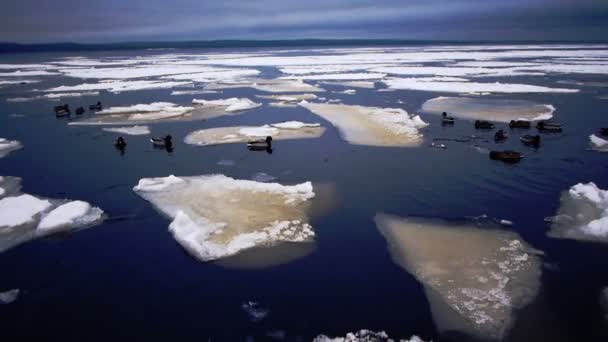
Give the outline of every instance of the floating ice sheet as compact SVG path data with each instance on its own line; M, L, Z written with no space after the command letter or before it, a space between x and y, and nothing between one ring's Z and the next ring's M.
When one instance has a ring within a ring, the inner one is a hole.
M283 102L288 102L292 103L295 102L299 102L303 100L309 100L318 99L317 95L309 93L303 93L305 94L300 94L278 95L257 95L257 97L267 99Z
M325 128L316 123L305 123L294 121L286 122L260 126L240 126L212 128L199 130L188 134L184 140L188 144L199 145L203 146L233 143L245 143L253 139L258 139L272 136L273 140L301 139L312 138L318 138L325 132Z
M142 178L134 189L136 193L152 203L158 210L172 219L169 229L176 240L192 255L203 262L227 257L257 246L270 246L283 242L311 242L314 238L314 232L307 222L311 201L315 195L311 182L290 186L273 183L263 183L245 180L238 180L222 175L207 175L195 177Z
M213 83L206 86L206 88L211 90L218 89L243 88L252 88L261 91L273 93L296 93L319 92L326 91L323 89L304 82L301 80L277 79L248 79L250 80L245 80L217 83Z
M456 117L468 120L484 120L502 122L509 122L512 120L547 120L551 118L555 109L552 105L542 104L524 100L494 99L459 97L438 97L424 102L421 110L428 113L439 114L446 112Z
M22 77L41 76L45 76L58 75L60 74L52 72L41 70L37 70L25 71L17 70L17 71L5 73L0 73L0 77Z
M492 83L441 81L437 81L425 79L413 78L397 78L382 80L389 88L396 89L404 89L435 92L462 93L554 93L574 93L579 91L577 89L555 88L540 86L522 84L500 83L501 82Z
M419 130L428 125L418 116L411 115L402 109L383 108L333 104L313 103L303 102L299 104L305 108L329 121L339 129L341 135L347 142L358 145L383 146L416 146L420 144L422 136Z
M150 134L150 130L148 126L131 126L129 127L124 127L106 128L102 129L105 131L124 134L131 135L146 135Z
M527 246L516 233L493 229L480 229L471 224L452 224L439 220L403 218L382 214L378 214L375 219L377 226L387 241L394 261L413 275L424 285L434 319L440 331L444 332L454 330L485 339L502 339L514 321L514 311L530 303L535 296L540 286L540 262L534 251Z
M190 85L193 83L186 81L163 81L141 80L130 81L114 80L109 80L103 81L103 80L98 83L87 83L71 86L61 86L48 89L44 92L79 92L83 91L106 90L110 92L117 93L128 91L135 91L157 89L164 89L182 86Z
M321 84L334 85L342 86L347 87L361 88L374 89L375 87L375 81L322 81Z
M21 143L19 141L13 140L8 140L4 138L0 138L0 158L4 157L10 153L17 150L21 149L23 147Z
M308 75L286 76L280 78L283 79L309 80L376 80L384 78L387 74L379 73L341 73L339 74L330 74Z
M551 228L548 235L552 237L604 242L608 242L608 191L598 188L595 183L591 182L586 184L579 183L571 187L569 190L562 193L560 201L561 203L556 216L550 218Z
M81 201L70 201L39 198L29 194L20 193L20 179L13 177L4 177L0 181L0 188L5 189L6 193L0 196L0 252L40 236L71 231L94 225L100 222L104 219L103 211L96 207L92 207L89 203Z
M229 99L211 100L203 100L195 99L192 101L193 105L201 106L208 108L220 107L224 110L228 112L236 112L243 111L256 108L261 106L261 103L256 103L247 98L227 98Z

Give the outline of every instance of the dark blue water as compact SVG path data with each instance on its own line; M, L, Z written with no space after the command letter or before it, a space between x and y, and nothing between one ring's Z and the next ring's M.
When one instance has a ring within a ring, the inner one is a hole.
M15 304L0 306L0 332L6 342L38 339L86 341L128 340L243 341L250 335L258 340L270 339L268 332L285 331L287 340L309 340L319 334L338 335L363 328L387 331L391 336L408 337L414 333L425 339L442 340L435 328L422 287L413 277L394 263L372 219L378 211L403 216L454 218L483 215L515 221L513 227L528 243L545 253L541 290L535 302L521 311L507 341L602 341L608 338L599 303L600 288L608 285L608 245L548 238L543 218L557 213L560 192L579 182L593 181L601 188L608 189L608 160L604 154L587 151L589 134L608 124L608 101L596 97L608 93L606 89L589 87L576 94L528 94L492 97L531 100L556 106L555 119L565 126L563 134L543 136L543 144L538 150L522 146L517 137L530 132L511 132L511 138L498 148L522 151L526 158L517 166L491 161L468 143L447 142L447 151L428 147L434 138L458 138L478 133L487 137L475 142L486 149L497 148L490 133L475 132L470 122L460 121L453 127L441 127L437 116L421 113L423 119L432 124L424 130L425 141L420 148L385 148L354 146L342 141L334 127L303 108L276 108L265 106L242 114L201 121L151 124L152 135L171 134L176 140L174 153L153 149L146 136L129 136L126 153L122 155L111 146L116 135L102 131L100 127L75 127L51 114L55 102L44 100L20 103L7 103L6 98L26 96L29 89L83 83L79 80L52 76L37 84L0 89L0 137L20 140L25 148L0 159L0 175L23 177L23 192L47 197L80 199L101 207L110 217L104 224L68 235L32 241L0 254L0 289L20 288L22 292ZM311 222L318 236L315 251L290 263L267 268L245 269L200 262L185 253L166 230L170 222L130 190L140 178L174 175L182 176L221 173L231 177L249 179L259 171L275 176L280 183L293 184L308 181L335 185L334 208ZM239 144L205 148L186 145L181 141L190 131L212 127L271 123L288 120L323 123L329 130L319 139L280 141L272 154L249 152ZM371 89L358 89L357 95L328 94L323 96L343 99L346 104L401 108L416 113L424 101L445 94L411 91L378 92ZM194 96L170 96L170 89L113 94L104 92L97 98L70 98L71 108L101 100L107 106L165 101L188 105ZM263 322L253 323L239 306L251 299L272 311ZM538 78L510 77L507 82L555 86L565 75ZM63 55L3 55L0 62L43 62ZM209 99L262 94L252 89L227 89L221 94L195 95ZM567 76L582 81L608 81L607 77ZM233 167L216 164L223 158L237 161ZM108 52L81 54L92 57L113 55ZM323 85L328 91L344 89ZM277 72L269 68L266 77Z

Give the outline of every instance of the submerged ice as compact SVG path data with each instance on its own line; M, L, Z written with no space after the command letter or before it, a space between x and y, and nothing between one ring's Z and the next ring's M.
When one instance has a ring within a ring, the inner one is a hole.
M493 229L481 229L472 224L455 225L439 220L408 218L402 218L378 213L375 219L377 226L387 241L392 256L395 262L412 274L424 285L434 319L440 331L456 330L480 337L492 339L501 339L512 325L514 311L528 304L535 296L538 290L541 271L539 258L533 250L526 245L516 233Z
M551 118L555 109L552 105L540 104L531 101L523 100L496 99L461 97L438 97L425 102L422 107L422 111L435 114L440 114L446 112L453 116L468 120L484 120L502 122L508 122L512 120L547 120Z
M569 190L562 193L560 201L561 203L556 216L550 218L551 225L551 229L548 234L553 237L595 241L608 242L608 191L600 189L595 183L591 182L586 184L579 183L571 187Z
M246 180L239 180L221 175L205 175L194 177L185 177L143 178L134 189L136 193L153 204L160 212L172 219L169 230L179 244L195 257L202 261L214 260L234 255L244 250L256 247L270 246L283 242L311 242L314 238L314 232L307 222L311 203L315 195L311 182L290 186L273 183L263 183Z

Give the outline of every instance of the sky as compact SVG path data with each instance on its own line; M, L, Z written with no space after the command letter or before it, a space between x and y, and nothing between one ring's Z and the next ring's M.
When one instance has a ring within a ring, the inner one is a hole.
M5 0L0 11L0 42L33 43L64 42L97 43L135 41L170 41L236 39L296 39L311 38L366 39L481 40L608 40L608 0L296 0L24 0Z

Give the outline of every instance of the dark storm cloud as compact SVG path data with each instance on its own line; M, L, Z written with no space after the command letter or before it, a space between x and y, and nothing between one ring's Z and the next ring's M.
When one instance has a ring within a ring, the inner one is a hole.
M83 42L228 39L357 38L442 39L481 39L504 40L531 39L582 40L606 39L608 35L608 1L604 0L421 0L404 1L390 0L307 0L261 0L257 1L239 0L212 1L180 0L85 0L12 0L3 6L0 15L0 41L27 42L43 42L72 41Z

